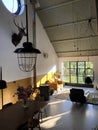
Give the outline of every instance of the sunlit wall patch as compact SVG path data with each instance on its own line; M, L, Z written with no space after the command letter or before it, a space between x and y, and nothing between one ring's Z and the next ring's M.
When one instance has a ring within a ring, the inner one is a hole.
M2 2L9 12L15 14L15 15L19 15L23 13L25 5L24 7L24 0L2 0Z

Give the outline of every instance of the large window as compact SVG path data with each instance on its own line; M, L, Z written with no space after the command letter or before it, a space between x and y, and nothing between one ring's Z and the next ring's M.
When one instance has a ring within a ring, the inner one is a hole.
M62 77L64 82L69 83L81 84L85 84L85 77L89 76L93 81L93 75L94 77L93 70L93 63L92 62L80 61L82 62L78 61L72 61L70 62L63 62L63 68L62 72L63 70L62 75L63 73Z
M14 14L18 15L22 13L23 13L24 9L24 0L2 0L2 1L4 5L7 9L8 11Z

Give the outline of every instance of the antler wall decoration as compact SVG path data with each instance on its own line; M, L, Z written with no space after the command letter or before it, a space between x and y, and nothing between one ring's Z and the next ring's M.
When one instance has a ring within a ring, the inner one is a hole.
M12 36L12 43L16 46L19 44L23 36L27 36L26 32L25 31L26 27L24 27L22 22L21 21L21 26L20 28L19 24L16 23L15 18L14 18L13 22L16 27L17 27L19 32L17 33L19 34L13 33Z

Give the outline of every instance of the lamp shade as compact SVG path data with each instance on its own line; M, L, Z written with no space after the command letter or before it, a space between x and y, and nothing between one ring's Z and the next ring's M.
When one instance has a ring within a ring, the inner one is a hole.
M20 70L24 71L25 72L31 72L29 71L33 70L34 66L36 62L37 54L40 54L41 53L40 50L36 49L32 47L32 43L30 42L25 42L24 41L23 46L22 48L18 48L13 52L17 53L18 63Z
M3 89L7 87L6 81L2 80L0 80L0 89Z
M24 41L23 46L22 48L18 48L13 52L18 53L33 53L40 54L41 53L40 50L39 50L35 48L34 49L31 42L25 42Z

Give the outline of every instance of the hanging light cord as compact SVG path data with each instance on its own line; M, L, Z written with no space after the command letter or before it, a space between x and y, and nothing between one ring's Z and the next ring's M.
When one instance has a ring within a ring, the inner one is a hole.
M27 38L27 43L29 41L28 34L28 11L27 0L26 2L26 6L25 4L26 12L26 26Z

